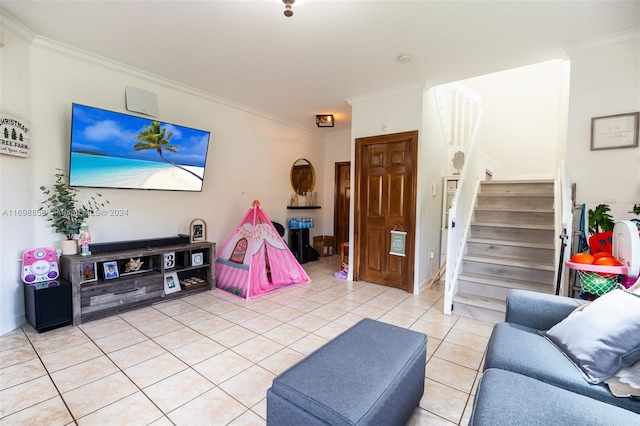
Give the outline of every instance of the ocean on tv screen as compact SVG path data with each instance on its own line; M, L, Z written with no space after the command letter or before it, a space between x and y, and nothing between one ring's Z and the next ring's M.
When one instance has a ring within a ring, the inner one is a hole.
M73 103L70 166L70 185L84 187L202 191L210 132L115 112Z

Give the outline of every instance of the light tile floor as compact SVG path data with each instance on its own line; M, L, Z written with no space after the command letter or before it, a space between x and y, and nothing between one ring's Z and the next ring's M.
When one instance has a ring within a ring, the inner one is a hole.
M467 424L486 345L493 325L442 313L442 282L417 296L396 289L363 282L352 282L334 278L333 273L338 269L339 259L334 256L304 264L313 282L247 301L220 290L208 291L74 327L69 326L39 334L29 324L0 337L0 425L190 425L264 425L266 416L266 391L276 375L364 317L369 317L422 332L428 335L425 393L411 420L410 425L442 425Z

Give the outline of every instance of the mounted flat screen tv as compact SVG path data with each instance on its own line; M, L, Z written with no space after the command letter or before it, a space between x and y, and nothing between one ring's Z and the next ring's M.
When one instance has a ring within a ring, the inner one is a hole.
M71 149L69 175L71 187L84 187L187 191L202 191L210 132L167 123L157 120L120 113L73 103L72 110Z

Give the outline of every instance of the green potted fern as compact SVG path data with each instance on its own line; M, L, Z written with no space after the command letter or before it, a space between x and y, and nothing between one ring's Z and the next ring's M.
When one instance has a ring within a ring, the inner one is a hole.
M64 234L67 238L62 243L63 254L76 254L78 251L78 242L73 238L79 234L82 223L88 219L91 215L98 214L101 208L110 202L106 200L102 201L99 193L91 197L82 205L78 199L78 189L69 185L69 181L67 177L61 169L56 169L56 183L50 188L41 185L40 189L47 198L42 202L42 206L39 209L40 213L49 221L56 232Z
M612 231L614 226L614 222L610 214L610 207L606 204L600 204L594 208L596 209L589 209L588 213L589 229L590 234L597 234L603 232Z

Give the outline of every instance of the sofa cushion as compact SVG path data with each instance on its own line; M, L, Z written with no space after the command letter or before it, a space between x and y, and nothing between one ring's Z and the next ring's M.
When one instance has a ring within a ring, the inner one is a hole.
M545 333L546 337L564 353L575 366L579 368L588 382L595 384L600 383L612 376L621 368L628 367L640 359L640 296L623 290L617 289L605 294L580 310L570 315Z
M474 426L485 425L489 426L500 425L578 425L582 426L607 424L618 425L637 424L640 419L640 415L543 382L526 376L499 369L490 369L485 371L479 383L469 424Z
M538 330L528 327L505 322L497 324L494 328L488 344L484 368L498 368L522 374L565 389L575 392L640 413L640 401L615 397L609 390L605 384L591 384L586 381L578 369L549 341L539 334Z
M510 289L507 297L505 321L522 325L540 330L547 330L560 322L573 312L578 307L587 304L587 301L580 299L565 297L519 289Z

